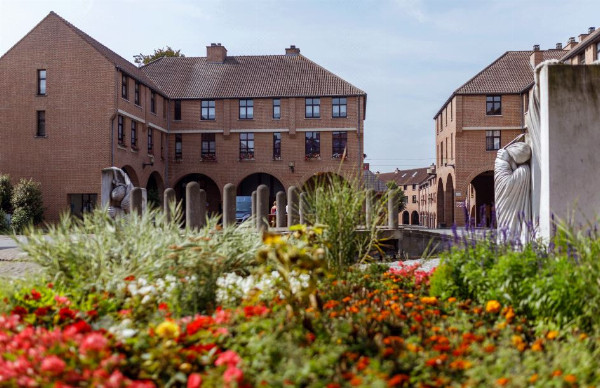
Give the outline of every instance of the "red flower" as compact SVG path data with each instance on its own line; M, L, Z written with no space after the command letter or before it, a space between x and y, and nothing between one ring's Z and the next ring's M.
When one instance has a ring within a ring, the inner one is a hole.
M98 312L95 310L89 310L91 311L87 311L86 314L89 318L93 319L97 317L98 316Z
M41 299L41 293L34 289L31 290L31 295L33 299L37 301L37 300Z
M17 315L22 317L23 316L27 314L28 312L24 307L20 306L15 306L11 312L12 315Z
M130 275L126 277L123 279L126 281L131 281L135 280L135 276L134 275Z
M235 367L228 367L223 376L223 378L226 384L233 382L231 381L235 381L239 383L243 378L243 372L239 369Z
M72 310L67 307L64 307L60 309L58 313L61 320L74 319L76 316L76 312Z
M47 288L52 289L53 289L54 286L53 283L48 283L47 286Z
M160 311L168 311L169 309L167 303L163 303L165 302L159 304L158 309Z
M244 313L245 317L260 316L262 316L268 314L270 310L267 307L260 305L256 306L245 306L244 309Z
M219 355L215 362L215 365L218 366L222 365L226 365L230 368L235 367L239 364L241 360L239 356L236 352L229 350L228 350Z
M198 316L195 320L191 322L187 325L186 330L187 334L191 336L197 332L202 329L205 329L211 326L214 322L213 318L208 316Z
M410 376L403 374L399 374L394 376L388 380L388 387L392 387L397 386L410 381Z
M123 309L119 311L118 314L122 316L127 316L131 314L132 310L130 309Z
M91 351L94 352L100 352L107 348L108 340L100 333L95 332L87 335L83 340L79 348L80 354L86 354Z
M187 383L187 388L197 388L201 387L202 383L202 379L200 374L196 373L193 373L189 375Z
M41 372L48 372L54 374L58 374L62 373L66 366L66 363L61 359L55 355L51 355L43 359L41 365Z
M47 307L40 307L35 310L34 314L38 317L44 316L45 315L49 312L50 308L50 306L45 306Z

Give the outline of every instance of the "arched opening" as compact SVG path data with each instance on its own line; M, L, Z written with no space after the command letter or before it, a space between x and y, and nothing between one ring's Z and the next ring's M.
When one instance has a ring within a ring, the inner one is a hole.
M185 204L186 185L191 182L198 182L200 189L205 189L207 201L207 214L219 214L222 212L221 195L220 190L216 183L209 177L203 174L196 173L186 175L179 180L174 186L177 200Z
M474 178L470 183L473 188L475 195L475 209L474 213L476 226L487 227L495 227L494 192L494 175L493 171L485 171Z
M237 187L237 196L250 197L253 191L255 191L259 185L264 184L269 188L269 209L274 201L275 202L277 192L286 190L283 185L275 176L265 173L255 173L250 175L249 175L242 180Z
M437 214L437 219L438 223L437 227L445 227L447 226L444 219L444 191L443 182L441 178L439 178L437 188L437 198L436 202Z
M140 187L139 180L137 175L133 167L127 165L123 167L122 168L122 169L128 176L134 187Z
M165 189L163 180L159 173L155 171L149 176L148 181L146 185L148 205L155 207L162 207L162 202L163 194Z
M411 214L411 225L419 225L419 215L417 211L413 211Z
M444 216L445 222L447 226L451 226L455 223L454 218L454 188L452 175L449 174L447 178L444 199L445 202L444 207Z
M409 213L408 211L404 211L402 214L402 224L404 225L408 225L409 223Z

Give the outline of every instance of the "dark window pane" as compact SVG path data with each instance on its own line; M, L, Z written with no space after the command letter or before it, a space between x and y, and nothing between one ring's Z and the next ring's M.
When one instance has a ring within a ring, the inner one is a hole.
M181 100L175 100L174 103L174 120L181 120L182 115L181 112Z

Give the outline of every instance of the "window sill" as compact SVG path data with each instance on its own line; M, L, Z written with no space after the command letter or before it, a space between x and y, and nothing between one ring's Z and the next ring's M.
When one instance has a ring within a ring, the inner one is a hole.
M502 114L490 114L486 113L486 117L502 117Z
M179 164L183 162L183 159L174 159L174 163Z
M213 122L217 120L215 118L211 119L210 118L208 119L201 118L200 121L203 122L201 121L206 121Z
M215 158L211 158L213 159L209 158L205 159L201 158L200 161L202 163L215 163L219 161Z
M151 112L153 111L149 112L154 116L157 116L157 113L155 112Z
M282 158L280 157L273 157L272 161L282 161Z
M239 162L253 162L256 160L253 158L249 158L245 159L239 159Z
M131 147L130 151L134 153L138 153L139 149L137 148Z
M131 101L129 99L122 96L121 98L123 98L121 99L129 103Z
M305 117L306 120L319 120L322 118L318 117Z
M124 145L118 144L117 147L117 149L126 150L127 150L127 147Z
M46 94L37 94L34 96L39 97L45 97L48 95Z
M281 118L277 118L273 117L272 120L279 121L281 120Z
M255 119L252 118L238 118L238 121L251 121Z
M135 107L140 108L138 109L143 109L141 105L134 103Z
M36 139L47 139L48 137L47 135L39 136L37 135L33 137Z
M346 119L349 117L347 116L332 116L332 119Z

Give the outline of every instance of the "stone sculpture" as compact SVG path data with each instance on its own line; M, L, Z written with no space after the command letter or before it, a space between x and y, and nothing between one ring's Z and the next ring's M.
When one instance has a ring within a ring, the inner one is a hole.
M130 212L131 206L131 193L134 187L129 177L123 170L116 167L102 169L102 206L108 206L108 213L113 218Z
M494 175L495 191L495 202L498 230L506 230L508 239L517 238L527 240L527 225L531 224L532 216L531 193L531 174L530 161L532 153L531 147L527 143L520 141L525 135L521 135L499 151L495 161Z

